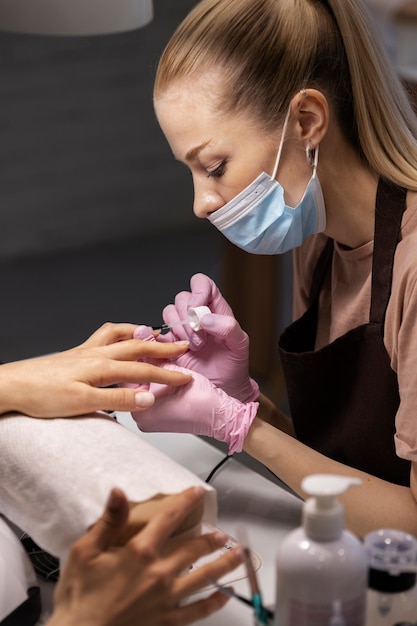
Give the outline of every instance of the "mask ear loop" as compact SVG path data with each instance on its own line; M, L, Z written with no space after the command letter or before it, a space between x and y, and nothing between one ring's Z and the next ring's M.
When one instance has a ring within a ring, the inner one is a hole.
M309 139L306 146L306 159L308 164L313 170L313 176L315 176L318 163L318 153L319 145L314 150L311 145L311 141ZM308 95L306 90L303 87L300 91L304 98Z
M275 180L282 151L283 147L284 140L289 120L291 109L291 105L290 105L287 112L284 122L282 132L282 134L275 163L272 175L271 176L272 179Z

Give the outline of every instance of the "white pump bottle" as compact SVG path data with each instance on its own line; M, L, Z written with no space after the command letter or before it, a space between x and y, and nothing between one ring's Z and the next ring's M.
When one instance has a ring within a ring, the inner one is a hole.
M344 509L335 496L344 493L350 486L362 484L359 479L323 474L308 476L302 483L303 490L311 496L303 505L303 526L291 532L282 543L277 558L277 587L275 617L275 626L364 626L365 616L368 569L368 557L364 546L355 535L344 529Z

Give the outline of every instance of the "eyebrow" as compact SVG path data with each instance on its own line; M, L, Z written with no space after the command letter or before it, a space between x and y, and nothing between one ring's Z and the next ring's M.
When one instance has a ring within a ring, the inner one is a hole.
M191 149L186 153L185 158L186 161L190 161L194 160L205 147L209 144L211 140L207 140L207 141Z

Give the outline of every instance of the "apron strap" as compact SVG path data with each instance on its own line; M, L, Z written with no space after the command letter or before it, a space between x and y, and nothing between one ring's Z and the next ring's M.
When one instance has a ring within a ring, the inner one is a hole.
M374 246L372 266L372 277L370 319L370 323L384 323L386 310L391 293L394 258L397 244L401 236L401 226L403 213L406 207L405 203L407 190L381 178L378 185L375 212L375 223Z
M333 255L334 245L333 239L328 238L328 239L319 257L313 272L309 296L309 306L311 306L317 301L319 293L321 289L326 272Z

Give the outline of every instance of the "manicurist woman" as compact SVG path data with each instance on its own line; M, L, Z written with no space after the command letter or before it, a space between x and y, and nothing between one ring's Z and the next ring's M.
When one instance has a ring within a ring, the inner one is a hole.
M303 497L301 479L311 473L330 473L361 477L363 485L344 496L349 528L362 536L376 527L396 527L417 534L417 125L410 103L380 44L361 0L202 0L173 34L162 56L156 77L154 98L157 117L175 157L191 170L195 190L194 213L212 222L229 240L248 252L272 255L294 250L294 321L281 335L279 346L289 397L290 415L286 416L264 397L248 374L249 341L212 279L200 274L191 279L191 292L180 292L163 313L166 323L185 318L189 306L207 305L212 312L202 318L202 330L196 333L185 326L175 326L168 335L156 340L190 339L190 350L167 367L193 370L193 382L173 389L154 384L157 401L148 411L133 414L143 430L175 430L206 434L228 443L230 452L244 450L262 462Z

